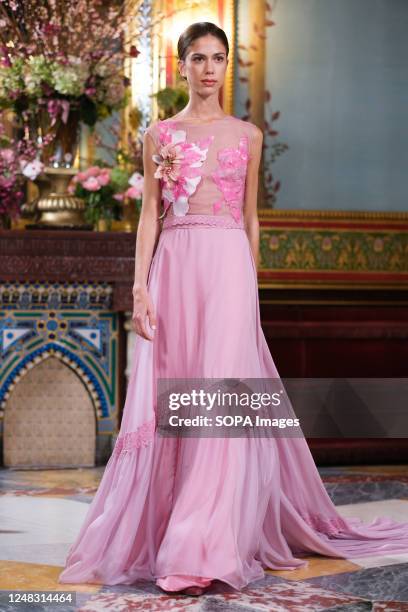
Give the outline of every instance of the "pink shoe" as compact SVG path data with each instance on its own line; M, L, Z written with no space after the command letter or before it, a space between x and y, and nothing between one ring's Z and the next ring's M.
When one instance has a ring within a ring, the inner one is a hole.
M207 587L211 585L211 579L208 579L197 576L181 575L172 575L162 578L158 578L156 581L156 585L166 592L180 592L192 595L200 595Z
M206 591L207 587L195 586L191 586L182 590L181 593L191 596L199 596L203 594Z

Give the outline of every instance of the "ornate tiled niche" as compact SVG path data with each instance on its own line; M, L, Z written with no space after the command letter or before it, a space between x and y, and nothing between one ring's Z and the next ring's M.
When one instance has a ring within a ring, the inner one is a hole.
M3 448L4 464L9 467L26 466L30 467L49 466L89 466L104 460L111 452L112 436L117 429L117 412L118 312L112 312L112 288L108 283L44 282L3 282L0 286L0 437Z

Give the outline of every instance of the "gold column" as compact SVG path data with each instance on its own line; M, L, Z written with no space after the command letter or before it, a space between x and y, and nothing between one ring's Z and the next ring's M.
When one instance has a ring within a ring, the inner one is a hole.
M236 30L235 26L236 18L235 6L233 0L229 0L224 2L223 6L222 17L220 25L225 31L229 42L229 62L224 84L223 89L222 106L225 111L230 114L234 114L234 67L236 55Z
M257 125L263 132L265 131L264 114L265 92L266 84L265 80L266 62L266 28L265 24L266 12L266 7L265 0L251 0L249 3L249 13L250 23L252 27L251 34L251 38L248 42L248 61L252 62L249 71L248 80L249 78L248 93L251 104L249 112L251 122ZM258 208L264 208L265 196L264 169L263 162L261 159L258 192Z

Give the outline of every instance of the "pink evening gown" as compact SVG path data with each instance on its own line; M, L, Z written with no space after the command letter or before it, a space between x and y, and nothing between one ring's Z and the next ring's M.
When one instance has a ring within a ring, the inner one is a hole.
M264 569L289 570L308 565L303 556L317 554L338 559L408 551L408 525L380 516L368 525L357 518L342 518L326 491L304 437L292 438L258 438L256 444L245 438L166 438L157 433L156 393L155 382L158 378L279 378L261 327L256 267L243 222L243 207L247 167L255 125L229 115L207 124L194 124L180 118L153 122L147 130L156 147L154 158L162 190L163 226L149 270L148 287L156 311L157 325L152 342L137 335L132 367L119 435L99 486L75 542L71 545L59 583L131 584L138 579L151 580L164 589L174 591L193 585L207 586L215 578L239 589L264 576Z

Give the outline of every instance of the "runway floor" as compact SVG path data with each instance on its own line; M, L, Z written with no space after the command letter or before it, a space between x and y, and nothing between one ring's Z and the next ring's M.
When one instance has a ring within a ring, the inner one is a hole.
M0 611L57 610L61 612L76 610L85 612L142 610L233 611L313 612L325 610L347 612L368 610L393 612L408 611L408 553L401 555L368 557L352 561L309 557L310 564L306 570L282 571L267 570L265 578L238 592L223 583L215 583L202 597L174 596L166 595L152 583L140 582L132 586L62 585L57 582L69 546L78 531L103 471L104 467L84 469L36 470L0 469ZM357 516L368 522L381 514L399 520L408 520L408 465L377 466L327 467L318 469L330 495L344 516ZM76 597L76 603L36 604L25 602L10 604L7 591L71 591Z

